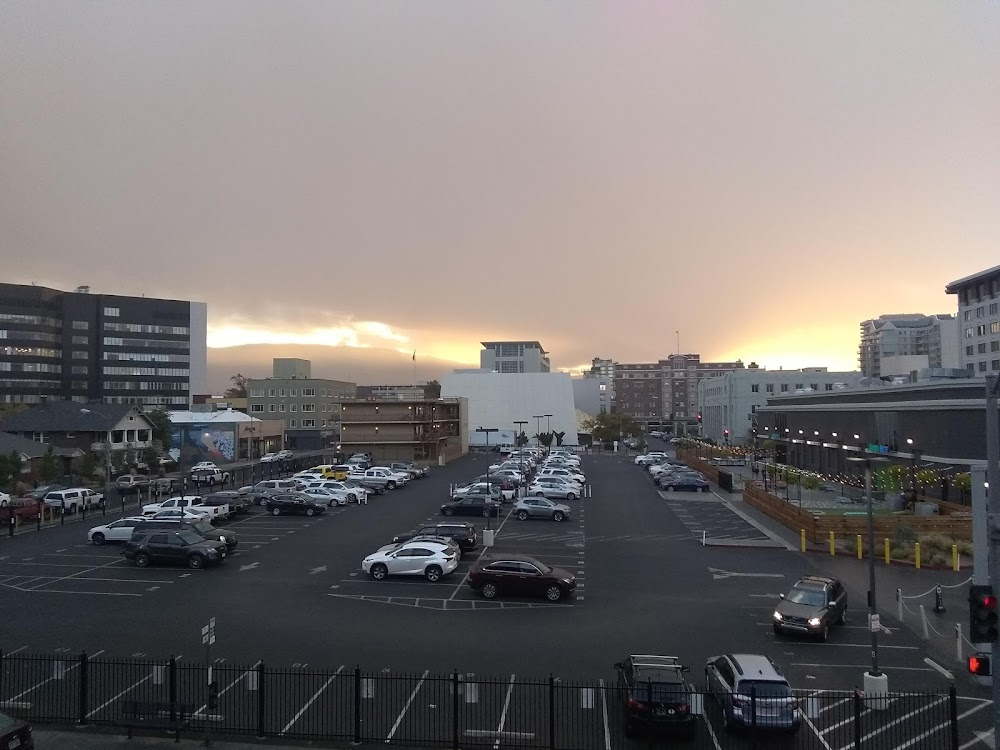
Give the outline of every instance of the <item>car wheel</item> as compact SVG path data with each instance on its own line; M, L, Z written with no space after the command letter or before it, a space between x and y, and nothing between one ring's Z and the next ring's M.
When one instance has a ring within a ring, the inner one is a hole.
M190 555L187 560L187 566L191 569L195 570L200 569L204 567L205 563L204 559L199 555Z
M386 578L388 572L387 567L383 564L379 563L372 566L370 570L370 576L376 580L382 580Z
M395 481L390 480L387 484L388 489L392 490L396 488L396 484Z
M553 514L553 520L557 522L561 522L564 518L563 512L559 511L555 511Z
M699 490L702 492L708 492L710 488L706 486L707 487L703 487Z
M535 495L537 497L543 497L545 496L544 492L536 492Z
M280 508L275 507L271 511L272 515L277 516L279 516L281 512Z
M454 512L452 508L448 507L450 508L444 508L443 511L444 515L448 516L452 516Z
M668 491L673 491L674 489L674 485L668 485L664 488Z
M563 595L562 589L557 584L551 584L546 590L545 595L548 600L554 602L559 601Z
M98 532L93 535L92 540L95 545L101 545L105 543L106 539L104 534Z
M527 520L529 516L528 512L524 510L520 510L517 515L518 519L522 521L526 521Z
M358 498L355 494L351 493L352 494L348 494L347 499L348 502L357 502Z
M306 515L310 517L314 515L316 511L312 508L307 508L306 511Z
M134 559L134 562L136 566L141 568L145 568L149 566L151 562L149 556L145 553L137 553Z
M267 501L266 497L262 497L259 501L259 505L262 506L266 506L267 502Z
M442 569L436 565L432 565L425 569L425 576L429 582L437 582L442 576Z
M492 599L496 597L498 592L497 587L494 583L486 582L481 588L480 592L483 597L487 599Z
M571 501L576 499L576 497L575 493L571 492L570 492L566 494L566 499Z

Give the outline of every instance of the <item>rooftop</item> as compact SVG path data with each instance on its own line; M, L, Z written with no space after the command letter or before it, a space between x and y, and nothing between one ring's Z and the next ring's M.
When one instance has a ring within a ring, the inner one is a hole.
M0 420L0 430L10 432L103 432L111 429L133 410L141 414L141 410L134 405L108 404L98 402L86 403L58 400L44 402L26 410L12 414Z
M959 279L951 282L945 286L945 292L948 294L957 294L960 289L973 283L979 282L1000 274L1000 265L993 267Z
M246 422L258 422L263 421L245 413L229 409L212 411L197 411L181 410L169 412L171 422L175 424L200 423L223 423Z

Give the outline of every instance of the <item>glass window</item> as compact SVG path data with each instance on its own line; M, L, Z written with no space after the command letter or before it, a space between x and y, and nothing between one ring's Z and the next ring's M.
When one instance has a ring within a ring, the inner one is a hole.
M985 372L987 368L987 363L984 361L982 361L978 363L978 370L981 372Z
M990 325L990 333L1000 333L1000 322L992 322Z
M977 349L978 353L983 354L987 353L986 352L986 343L985 342L978 344Z
M751 392L755 393L759 392L759 385L754 383L751 387Z
M75 330L89 330L89 323L86 321L72 321L72 328Z
M780 388L781 392L787 392L789 388L788 384L781 384Z
M251 404L251 412L256 413L260 413L264 412L264 404Z
M994 359L992 360L991 361L991 369L992 371L996 371L1000 370L1000 359Z
M965 337L968 338L972 338L974 334L974 329L971 327L966 327L965 330Z
M275 389L272 388L268 390L268 396L271 397L275 397L276 393Z
M118 317L120 313L119 308L111 307L104 307L104 315L107 317Z
M290 389L289 390L289 396L292 397L296 397L298 393L298 390L294 388Z
M975 350L974 345L970 344L965 347L965 351L966 355L970 356L973 355Z
M980 336L985 335L986 331L986 327L985 324L981 324L976 327L976 334Z

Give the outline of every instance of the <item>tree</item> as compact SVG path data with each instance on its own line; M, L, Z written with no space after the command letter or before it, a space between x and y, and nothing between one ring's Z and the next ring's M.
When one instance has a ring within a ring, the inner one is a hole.
M544 432L536 436L539 441L545 448L549 448L553 441L553 434L549 432Z
M146 466L146 471L152 471L158 468L158 464L161 453L161 450L154 444L143 449L141 456L141 460Z
M556 443L557 448L563 446L563 440L565 436L565 431L558 431L553 433Z
M92 479L96 472L100 461L100 455L94 451L87 451L81 458L79 470L86 481Z
M158 442L163 446L171 445L172 427L169 412L160 407L154 407L144 412L145 417L153 424L152 435L152 439Z
M436 400L440 398L441 390L441 385L439 381L435 379L427 382L424 386L424 398L430 400Z
M55 455L52 447L50 445L47 451L40 461L38 469L39 477L45 484L51 483L60 473L59 461Z
M638 423L628 415L617 413L609 413L605 412L584 421L583 428L590 431L597 442L609 443L619 439L624 436L638 435L640 431Z
M225 398L246 398L248 394L247 391L248 378L239 373L229 378L234 385L229 388L223 394Z
M0 455L0 485L13 485L14 481L19 475L21 471L23 463L20 455L13 451L10 454Z
M964 501L966 497L966 493L970 491L972 486L971 474L967 472L963 472L955 475L953 479L953 483L956 489L959 490L961 500Z
M516 447L522 447L528 443L529 439L523 430L516 438Z

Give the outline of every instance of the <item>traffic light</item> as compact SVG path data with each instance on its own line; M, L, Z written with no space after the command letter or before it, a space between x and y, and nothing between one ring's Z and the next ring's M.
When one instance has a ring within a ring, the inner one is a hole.
M990 585L971 585L970 590L970 633L969 640L973 643L987 643L996 642L1000 636L998 629L997 599Z
M991 676L991 655L983 652L979 652L968 657L967 664L969 673L978 676Z
M702 415L703 414L699 413L697 415L697 420L700 425L702 422Z
M729 431L728 429L724 429L724 436L727 437L729 436Z

